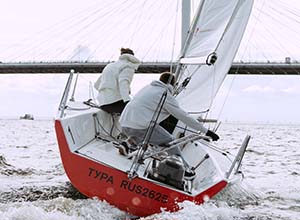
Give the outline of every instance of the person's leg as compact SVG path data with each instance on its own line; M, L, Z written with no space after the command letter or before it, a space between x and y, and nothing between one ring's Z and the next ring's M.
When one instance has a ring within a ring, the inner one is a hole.
M133 140L136 144L140 144L142 142L145 135L146 130L142 129L144 130L139 129L135 129L127 127L122 127L122 131L125 135Z
M122 127L122 132L128 137L127 140L122 142L120 147L119 148L119 153L122 155L128 155L128 153L132 152L138 149L137 145L143 141L144 133L145 133L144 130L134 129L127 127Z
M151 136L148 143L154 145L167 146L168 143L174 140L174 138L172 135L159 125L156 125L153 129ZM126 127L123 127L122 130L127 136L133 139L136 143L137 144L141 144L144 140L145 136L147 132L147 129L134 129ZM179 148L173 148L175 149L171 149L170 152L172 154L179 154L181 153Z
M150 144L157 145L165 145L174 140L174 137L166 130L161 126L157 124L154 128L151 135L149 142Z
M174 137L163 128L159 125L158 125L156 126L155 126L154 130L149 142L153 144L159 145L163 147L169 147L172 149L167 150L168 154L171 155L177 155L181 157L184 164L186 168L190 168L189 164L187 162L182 155L181 150L179 147L176 147L172 148L172 146L169 146L168 143L174 140Z
M124 102L123 100L119 100L119 101L109 104L100 106L101 109L109 113L117 113L121 114L123 110L128 102Z

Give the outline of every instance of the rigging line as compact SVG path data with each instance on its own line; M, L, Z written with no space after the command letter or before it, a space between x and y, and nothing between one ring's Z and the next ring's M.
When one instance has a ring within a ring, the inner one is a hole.
M152 38L156 36L152 34L154 33L161 33L161 38L159 34L158 38L159 36L160 40L162 40L164 35L166 32L167 28L165 31L164 28L166 26L161 25L157 25L157 20L155 19L153 19L153 15L149 14L148 23L147 23L149 27L144 31L146 32L141 31L140 33L140 37L144 39L146 39L145 36L148 32L150 34L148 35ZM151 7L153 11L157 12L157 14L163 14L161 15L156 15L160 17L160 19L164 21L168 19L168 13L163 13L171 7L172 2L170 1L161 1L161 4L157 6L156 7L156 8ZM158 49L152 50L158 52L159 54L159 44L161 41L154 39L154 42L157 41L157 45L156 43ZM151 39L147 41L149 42L153 41ZM144 27L146 25L142 26L142 23L140 27ZM144 48L144 44L143 46L140 48ZM139 37L137 34L137 38ZM151 45L154 46L154 44Z
M279 24L293 32L297 34L299 34L297 31L289 26L286 25L286 23L282 23L281 20L278 19L270 14L266 12L262 12L263 14L275 21ZM298 37L297 35L294 37Z
M279 3L277 4L280 4L280 8L285 8L287 12L291 13L292 14L297 17L300 17L299 14L300 14L300 10L299 10L300 8L292 7L288 7L287 2L286 4L286 0L283 1L277 0ZM292 5L295 6L297 5Z
M81 32L81 35L84 35L85 39L86 37L90 37L88 31L89 31L88 27L96 26L89 32L95 33L95 30L98 30L98 26L99 28L100 26L99 31L103 32L101 31L107 26L111 27L111 23L109 22L107 22L109 18L111 18L113 14L114 16L115 11L113 10L107 10L103 12L105 13L98 13L94 18L93 17L89 23L85 25L84 30L86 30L85 32ZM123 9L122 8L122 7L119 7L117 12ZM100 37L103 35L99 35ZM98 23L100 25L97 25ZM95 23L96 25L94 25Z
M82 29L77 31L78 32L74 34L77 35L85 35L87 39L89 37L87 33L83 31L89 30L87 29L89 28L99 20L99 18L102 18L106 16L112 15L115 12L111 11L109 11L99 15L97 17L92 19L88 24L85 24L85 25ZM120 7L116 10L118 11L122 11L123 9L124 8ZM82 42L84 38L81 38L81 40ZM126 7L125 3L124 6Z
M262 13L262 10L265 4L265 0L264 0L259 11L258 11L259 13L257 17L255 18L257 18L255 23L251 31L250 32L250 33L247 44L245 44L246 46L244 52L242 54L242 60L244 56L247 48L250 43L250 41L253 37L254 32L255 28L256 26L257 28L257 24Z
M154 48L155 45L159 44L158 38L159 40L165 33L165 31L161 31L159 35L157 37L149 48L146 52L143 58L143 61L148 54L149 54L150 50ZM173 19L171 16L166 23L164 23L166 24L161 27L164 27L169 26L169 25Z
M117 3L113 2L112 4L111 2L106 6L101 5L101 7L96 8L94 12L90 14L87 14L87 17L81 18L83 19L79 20L80 21L74 24L74 25L78 26L78 24L83 23L83 25L85 24L81 21L85 21L90 19L90 18L92 19L94 15L96 15L100 14L102 17L107 15L108 14L112 12L111 8L114 8ZM70 28L70 29L74 27L72 26L68 27Z
M84 20L90 16L91 14L98 13L96 12L100 9L101 10L104 8L106 8L106 5L101 5L101 9L99 6L95 8L94 4L92 7L87 10L85 10L81 12L74 14L72 17L68 18L61 22L58 22L58 23L53 25L53 27L57 27L57 24L59 25L63 25L61 24L66 23L66 24L69 28L70 26L69 20L71 20L71 24L72 23L76 22L74 25L77 25L78 24L77 21L74 18L80 17L81 19L79 21L80 23L83 19ZM86 16L82 18L81 14L85 14ZM53 28L51 27L50 26L47 30L49 31L50 28ZM92 11L90 14L89 11Z
M87 15L87 17L82 18L80 21L72 25L77 25L78 27L78 23L80 25L84 25L85 22L89 20L90 15ZM98 8L92 13L95 14L96 14L100 12L102 13L103 9L101 7L100 9ZM66 37L70 37L74 35L74 32L72 34L72 32L68 35L70 36L64 36ZM66 49L64 50L63 50L59 53L62 54L64 53ZM69 41L68 40L69 44L74 41L73 39L71 42ZM76 32L76 28L75 30ZM76 33L75 31L75 35Z
M105 40L107 40L114 41L118 39L119 38L124 38L124 37L122 34L121 36L119 32L123 32L125 33L127 32L127 28L128 28L125 24L122 29L121 29L116 33L115 34L112 38L108 39ZM94 52L91 54L95 54L97 50L101 47L102 47L103 44L105 44L105 42L103 43L104 42L100 42L93 51ZM124 40L122 43L122 44L126 44ZM113 54L110 59L114 56Z
M263 25L262 26L266 31L268 33L265 33L270 35L270 39L276 40L275 42L277 43L272 45L276 46L279 50L284 51L288 54L293 58L295 57L284 47L280 41L280 40L276 34L272 35L273 34L269 34L273 31L270 29L269 30L269 26ZM287 40L289 40L288 38Z
M104 41L108 41L113 42L116 38L120 37L124 37L122 36L120 36L120 32L121 32L127 29L129 27L125 25L124 25L123 29L117 31L119 32L115 33L116 34L108 39L107 40L107 36L103 36ZM107 24L108 28L112 27L117 26L118 23L121 23L124 18L124 16L120 16L120 14L117 15L119 20L115 20L114 23ZM111 44L103 42L100 39L99 41L100 43L98 44L92 52L92 55L94 55L99 48L104 46L108 46ZM120 12L121 13L125 11L129 14L128 11L128 9L130 6L124 4L123 6L124 6L123 8L121 7L120 6L117 11L119 14L119 10ZM101 30L99 27L99 32L105 30L106 26L101 26ZM137 4L136 8L132 8L131 10L138 11L137 8L139 7ZM107 20L103 19L102 19L104 23ZM97 30L97 25L96 28ZM130 10L129 12L131 12ZM115 15L115 12L114 13ZM112 56L113 58L113 55Z
M192 78L195 73L199 71L198 70L203 66L201 65L196 65L196 67L191 73L189 69L189 67L188 69L186 65L182 65L182 68L185 68L182 72L180 76L177 81L179 82L181 79L181 78L185 78L189 77ZM185 73L186 72L188 73Z
M294 37L298 37L296 38L300 37L297 35L300 33L299 31L298 33L296 28L292 28L293 26L289 23L288 27L286 23L282 23L282 20L280 19L276 19L280 17L276 16L273 16L269 14L265 13L268 16L275 20L279 21L281 22L277 22L280 24L284 27L289 29L290 30L291 30L296 33L298 34ZM282 14L282 13L274 8L273 10L280 15L282 15L283 17L281 17L285 19L289 19L293 21L295 21L292 23L296 23L300 24L300 21L294 20L292 20L293 19L287 16L284 16ZM298 27L297 25L296 27Z
M93 24L99 20L99 18L103 18L103 15L101 14L100 13L99 17L97 17L93 19L87 24L83 27L83 30L87 29L89 27L93 25L91 24ZM107 15L108 15L112 13L112 11L109 12L104 15ZM120 8L118 8L119 11L123 11L122 10L121 6ZM125 3L124 5L126 6Z
M134 36L137 31L137 29L139 25L139 23L144 12L145 7L147 0L144 0L140 11L139 9L137 14L136 12L136 14L134 20L138 21L137 22L135 26L134 30L132 34L131 39L129 43L129 47L131 47Z
M143 59L148 56L157 61L160 60L165 59L170 56L167 54L163 58L162 54L169 53L169 46L168 42L170 42L169 36L172 36L173 30L174 29L170 28L173 21L173 5L174 5L172 1L168 1L170 2L165 2L165 4L160 6L157 11L161 14L160 19L162 21L166 21L165 23L161 23L161 25L157 25L157 20L154 24L153 22L154 27L157 31L156 30L157 35L154 35L151 33L152 38L149 42L149 44L148 51L146 47L145 53ZM150 51L152 51L151 53L154 55L150 56ZM166 14L165 11L169 11Z
M149 46L145 53L143 59L145 59L145 57L149 55L150 51L154 51L156 55L152 57L156 57L156 58L156 62L162 50L163 51L164 51L169 47L166 47L165 39L169 40L170 33L172 33L173 29L168 28L171 27L170 23L174 20L172 14L173 16L173 12L172 1L169 1L169 4L165 4L164 6L160 5L159 11L161 14L162 12L164 17L161 17L161 21L165 21L165 23L161 23L161 25L157 25L157 22L153 23L154 27L152 27L157 29L156 33L158 34L156 35L151 35L153 36L151 40L150 42L149 40ZM169 11L169 13L164 13L165 9ZM154 31L151 32L154 33ZM155 60L155 59L151 58L154 60Z
M85 35L85 38L81 38L81 43L82 43L87 40L88 40L89 36L85 33L83 32L79 34L84 35ZM92 26L92 24L93 24L98 20L99 16L95 18L94 18L92 22L89 22L91 23L87 25L85 29L88 30L88 26ZM119 7L117 10L117 12L122 11L125 9L126 9L127 5L125 4L122 5L125 7ZM116 12L109 11L109 12L104 14L104 16L110 16L114 13ZM94 54L95 49L94 51L93 49L93 52L91 54L87 59L89 60ZM61 52L65 52L68 48L67 47ZM76 54L75 54L70 58L68 59L73 59ZM100 14L101 18L103 18L103 14ZM91 45L92 44L87 44L87 47ZM98 39L100 42L102 41ZM89 40L90 42L93 40ZM104 18L103 20L105 20ZM75 40L77 40L76 38ZM72 43L71 41L70 43Z
M45 33L52 33L51 29L57 28L57 26L61 26L64 24L62 23L67 23L67 21L73 19L73 17L76 17L72 15L72 16L68 18L62 22L58 22L48 27L47 28L37 32L37 33L34 34L39 35ZM77 12L81 14L85 13L90 10L93 9L94 6L90 6L89 8L86 8L79 12ZM6 52L6 50L9 50L16 46L12 45L14 46L9 46L5 49L0 52L1 53ZM32 36L24 38L23 37L22 42L32 40Z
M191 72L189 70L189 68L186 68L186 71L190 73L187 74L185 75L188 76L191 78L193 77L196 72L198 72L198 70L203 66L201 65L195 65L198 67L196 68Z
M185 85L183 85L185 80L188 78L190 78L190 80L188 81L190 81L195 73L200 69L202 65L196 65L196 68L192 71L194 72L190 72L189 67L188 69L186 65L182 65L182 68L185 68L182 72L179 79L176 81L179 82L181 80L181 76L182 78L184 75L184 80L183 80L180 85L179 83L178 84L174 90L174 91L173 95L176 96L181 93L185 88L186 90L187 84ZM185 74L185 71L189 73Z
M248 42L246 48L245 46L245 50L248 49L249 50L250 49L250 45L256 49L257 52L258 50L260 54L268 61L269 61L267 54L263 51L261 51L259 47L253 43L252 42ZM244 55L246 52L247 51L244 51ZM244 56L245 55L242 56L243 58ZM241 59L243 59L242 57Z
M40 42L37 43L39 44L34 44L29 48L25 49L24 53L28 51L30 51L36 48L40 47L45 44L48 43L49 39L53 40L53 37L57 36L61 36L59 35L67 30L64 29L60 32L61 31L57 32L53 32L55 31L50 32L50 35L44 40ZM88 15L84 17L80 20L81 21L75 23L70 26L70 28L76 25L77 27L78 25L78 23L82 23L83 22L89 18L89 15ZM13 57L16 59L21 56L16 56L18 57ZM98 8L96 11L99 10Z
M161 11L165 12L166 11L161 9L165 8L163 6L164 4L162 3L165 3L165 6L167 1L160 1L160 3L158 6L157 3L154 1L152 1L152 4L148 6L149 10L153 9L151 10L155 12L156 12L156 13ZM153 14L151 13L146 13L148 14L148 18L144 20L152 21L150 20L153 18ZM137 28L140 29L145 25L143 24L139 24L141 25ZM158 17L160 17L160 15L155 15ZM155 23L154 25L156 26L157 24ZM163 15L165 14L164 12ZM156 9L155 7L156 5ZM162 18L161 20L163 20Z
M163 38L162 37L164 34L162 31L161 34L160 33L157 37L146 52L145 53L142 59L144 60L146 56L148 56L151 50L153 50L153 49L157 44L157 46L159 45L159 41L157 39ZM169 19L168 23L166 24L169 24L170 23L172 19Z
M279 14L285 18L289 19L295 22L296 23L300 24L300 21L297 20L291 16L287 15L288 14L283 14L283 12L274 7L270 6L271 9ZM300 17L298 16L297 16L298 18Z
M120 21L122 22L125 18L130 17L131 17L130 15L134 13L132 12L137 12L140 6L138 4L134 4L134 2L132 1L128 3L132 3L130 4L125 5L124 3L125 8L121 10L119 10L121 14L119 14L119 11L117 15ZM115 26L110 24L112 23L107 24L109 23L104 20L104 19L100 19L104 21L105 25L106 25L110 28L112 27L110 26ZM102 27L104 25L100 24L99 23L98 27ZM137 8L132 7L132 5L136 7ZM132 22L130 22L130 25L132 25ZM114 14L116 14L115 12L114 10ZM118 21L117 21L115 22L120 22Z

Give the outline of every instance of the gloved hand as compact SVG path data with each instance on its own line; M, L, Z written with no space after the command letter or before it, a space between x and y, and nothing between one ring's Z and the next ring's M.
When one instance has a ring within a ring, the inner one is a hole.
M206 134L206 136L207 136L211 137L213 141L217 141L219 138L219 136L214 132L210 130L208 130Z

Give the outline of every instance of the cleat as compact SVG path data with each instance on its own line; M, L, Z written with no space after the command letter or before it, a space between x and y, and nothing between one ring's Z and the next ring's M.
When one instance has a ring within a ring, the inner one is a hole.
M184 179L188 180L192 180L196 177L196 173L192 170L186 170L184 174Z
M122 142L119 147L119 153L124 156L127 156L129 152L129 148L126 142Z

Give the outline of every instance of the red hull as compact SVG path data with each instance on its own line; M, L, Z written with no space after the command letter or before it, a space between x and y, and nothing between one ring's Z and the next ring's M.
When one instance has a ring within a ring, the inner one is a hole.
M227 181L221 181L195 197L171 189L140 178L136 178L131 181L128 178L126 173L108 166L88 159L71 152L67 143L61 121L55 120L55 128L61 156L64 168L71 182L80 192L89 197L97 197L102 200L105 200L111 204L133 215L140 216L147 216L155 213L159 213L163 209L167 211L175 211L179 210L178 202L186 200L192 201L196 204L200 204L204 202L204 198L208 196L210 198L222 190L227 185Z

